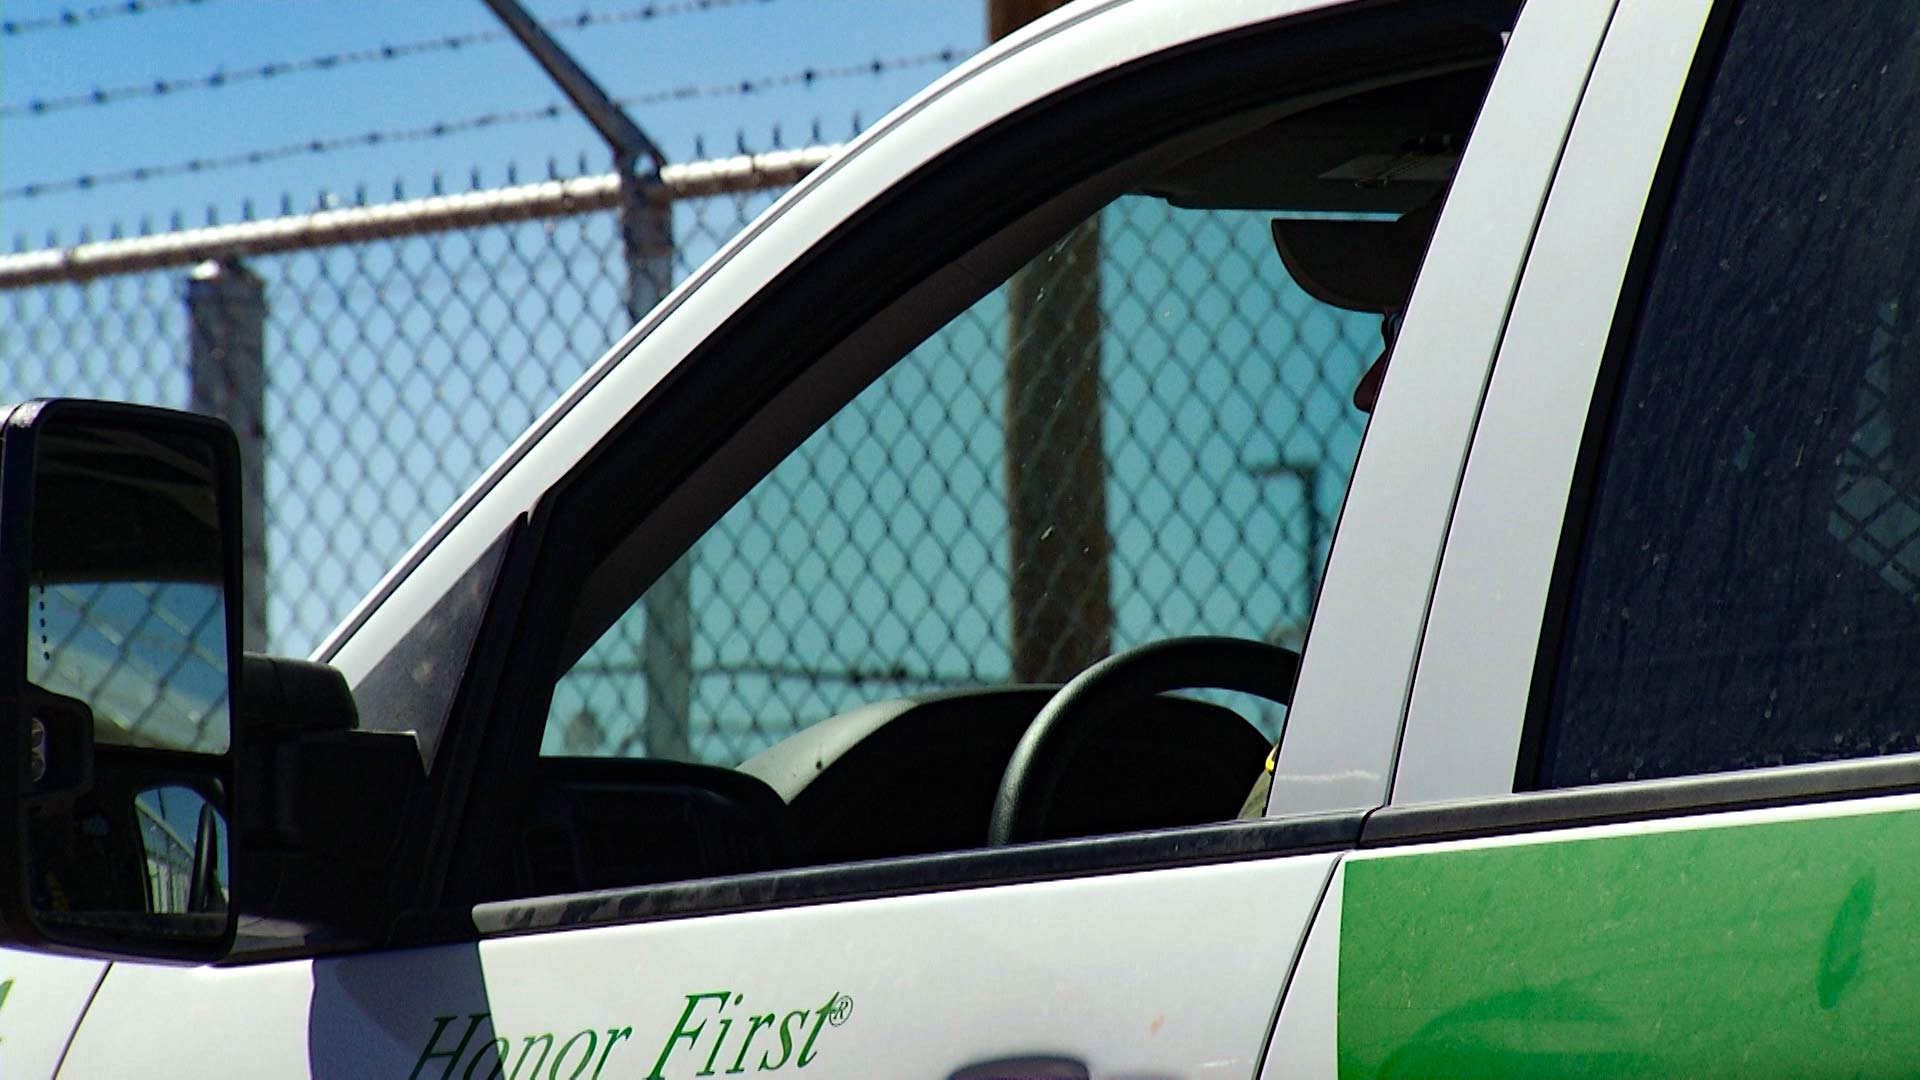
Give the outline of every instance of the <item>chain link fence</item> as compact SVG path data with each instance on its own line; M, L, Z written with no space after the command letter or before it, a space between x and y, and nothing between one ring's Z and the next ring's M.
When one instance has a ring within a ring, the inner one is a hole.
M296 655L308 652L494 458L631 324L624 297L628 274L613 177L588 177L367 207L328 208L308 215L0 257L0 402L51 396L92 397L217 412L229 419L264 462L264 546L269 556L262 638L250 637L248 648ZM672 201L675 279L711 253L824 153L805 151L671 169L694 194ZM216 401L247 381L230 353L248 318L258 318L262 373L257 403ZM214 365L211 394L194 384L206 362Z
M743 497L683 559L670 587L690 597L686 685L648 662L649 627L660 624L658 587L613 624L557 684L542 751L558 755L647 754L735 765L806 724L885 698L967 687L1062 681L1107 653L1175 636L1220 635L1299 646L1365 419L1348 400L1363 369L1381 348L1378 317L1341 311L1307 296L1283 272L1265 213L1174 209L1158 199L1127 195L935 332L840 411ZM1208 693L1276 738L1283 710L1251 696Z
M634 264L614 177L582 178L0 257L0 398L88 396L221 411L261 460L256 611L247 646L289 655L308 652L498 454L630 325L627 291ZM1031 463L1008 464L1005 365L1014 302L1004 287L937 334L830 423L729 515L684 564L674 586L695 616L678 643L687 745L668 746L640 719L661 709L661 686L639 686L648 618L639 605L561 682L546 743L548 753L663 753L731 763L810 721L882 695L1028 676L1013 654L1014 531L1007 489ZM1105 643L1115 648L1173 634L1220 633L1298 643L1364 420L1345 401L1380 338L1373 320L1318 306L1285 281L1257 215L1174 215L1143 206L1106 212L1092 319L1104 354L1087 373L1105 402L1090 442L1067 449L1103 461ZM671 212L671 276L685 275L824 155L806 151L682 167L647 196ZM261 359L256 401L216 401L194 383L196 364L232 362L235 337L208 337L191 307L218 304L228 325L253 297Z

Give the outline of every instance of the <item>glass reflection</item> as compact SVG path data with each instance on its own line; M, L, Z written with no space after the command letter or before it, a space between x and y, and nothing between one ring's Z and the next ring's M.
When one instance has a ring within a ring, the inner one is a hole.
M232 464L214 433L154 423L61 422L55 417L42 420L35 449L26 623L27 729L33 790L24 801L29 901L42 925L65 941L87 943L132 938L198 958L230 936L228 803L232 770L230 672L234 660L228 553L222 499Z
M43 688L87 701L94 711L94 736L98 743L219 754L228 748L225 610L221 590L216 585L176 582L94 582L36 586L33 591L34 642L28 661L28 678Z
M227 886L225 859L225 824L213 806L192 788L170 785L143 790L133 799L139 834L145 857L148 909L151 914L186 914L225 911Z

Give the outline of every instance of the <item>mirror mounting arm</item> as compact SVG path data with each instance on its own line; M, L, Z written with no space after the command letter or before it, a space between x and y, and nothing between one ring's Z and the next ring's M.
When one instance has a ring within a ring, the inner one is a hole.
M380 883L397 844L401 815L425 782L417 743L411 734L355 730L357 719L352 695L340 673L325 664L248 654L243 660L237 723L248 732L247 749L238 767L245 780L236 813L239 856L236 861L249 914L324 924L364 939L378 935Z

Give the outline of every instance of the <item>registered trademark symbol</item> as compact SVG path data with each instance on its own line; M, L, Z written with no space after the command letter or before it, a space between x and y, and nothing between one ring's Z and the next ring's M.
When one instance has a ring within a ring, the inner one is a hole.
M837 1027L843 1025L850 1017L853 1004L851 997L845 994L838 994L829 1002L827 1010L827 1018L830 1025Z

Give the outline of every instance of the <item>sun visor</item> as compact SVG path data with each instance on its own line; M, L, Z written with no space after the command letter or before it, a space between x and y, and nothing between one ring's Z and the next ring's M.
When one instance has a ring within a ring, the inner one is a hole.
M1271 222L1274 241L1283 263L1295 282L1313 298L1349 310L1381 313L1404 308L1438 217L1439 205L1437 201L1392 221L1366 220L1276 219Z

